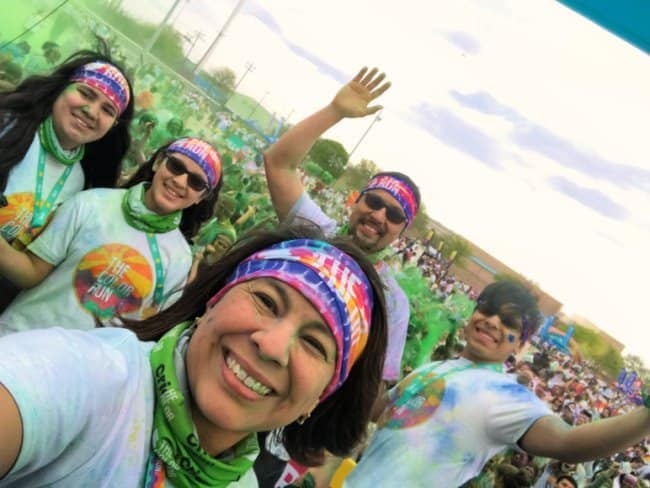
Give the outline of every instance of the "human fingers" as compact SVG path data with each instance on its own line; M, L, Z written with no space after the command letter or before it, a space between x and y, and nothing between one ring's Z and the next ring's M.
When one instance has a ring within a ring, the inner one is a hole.
M368 68L364 66L357 74L353 79L352 81L357 82L361 82L361 81L366 73Z
M376 106L367 107L366 115L370 115L375 113L383 109L383 106L381 105L374 105Z
M361 84L366 86L372 81L376 74L377 74L378 70L375 66L368 72L367 73L360 82Z
M370 97L371 95L371 99L374 99L380 96L392 86L391 82L387 82L383 84L380 87L375 90L371 92Z
M367 88L372 91L373 90L385 79L386 75L382 72L375 78L368 83Z

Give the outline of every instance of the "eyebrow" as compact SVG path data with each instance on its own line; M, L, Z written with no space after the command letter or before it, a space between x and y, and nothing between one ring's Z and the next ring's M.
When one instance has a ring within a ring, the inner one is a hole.
M283 308L287 311L290 307L289 302L289 298L284 286L291 286L289 285L281 285L277 280L273 279L264 278L264 281L270 285L278 294L282 303ZM336 356L338 347L336 344L336 340L332 331L328 325L326 324L324 320L319 321L313 320L307 323L304 327L311 329L315 329L321 332L325 333L333 339L335 346L334 356Z

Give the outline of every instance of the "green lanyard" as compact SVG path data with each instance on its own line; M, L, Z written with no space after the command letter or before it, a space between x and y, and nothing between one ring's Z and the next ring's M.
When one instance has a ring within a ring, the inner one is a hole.
M162 263L159 248L155 234L151 233L146 233L148 243L154 262L156 279L152 307L156 308L159 307L162 302L164 285L164 279Z
M485 369L490 369L498 372L502 372L503 368L502 364L496 363L473 363L466 365L454 367L438 375L432 375L444 362L438 365L431 371L426 373L427 378L426 381L412 381L404 390L399 397L392 402L393 404L392 408L400 408L406 404L429 384L435 381L441 380L452 374L471 369L476 369L480 368Z
M37 228L43 226L52 208L73 168L73 165L68 165L55 184L45 201L42 200L44 175L45 171L45 162L46 152L41 144L40 149L37 172L35 198L34 209L30 225L31 228Z

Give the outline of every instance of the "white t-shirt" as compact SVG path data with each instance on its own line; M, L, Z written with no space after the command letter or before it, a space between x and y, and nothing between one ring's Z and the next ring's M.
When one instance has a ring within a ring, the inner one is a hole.
M401 361L407 335L410 313L408 299L403 291L393 276L390 267L382 262L378 262L375 267L385 286L386 303L387 307L388 341L386 356L382 378L387 381L397 381L401 376ZM334 235L337 230L337 224L335 220L325 215L321 208L304 191L288 214L286 221L295 224L315 224L327 235Z
M80 329L95 328L94 313L105 322L118 314L132 318L141 318L141 313L152 305L156 278L154 261L145 233L128 225L122 214L122 199L126 189L94 189L78 193L62 205L46 229L27 249L56 268L39 285L20 293L0 317L0 334L36 328L57 327ZM164 280L162 309L167 308L180 297L191 266L191 250L182 233L178 229L156 235L161 258Z
M40 140L37 132L23 160L11 169L4 194L10 204L0 209L0 235L8 241L12 241L19 231L29 228L34 210L36 183L39 156L41 148ZM55 160L50 154L46 152L43 182L42 198L46 198L67 167ZM84 183L84 175L81 165L77 163L73 167L60 193L54 203L57 205L83 189Z
M415 487L458 486L478 475L488 460L505 448L513 447L538 418L553 414L532 392L517 383L513 377L494 370L478 367L465 358L428 364L412 372L389 392L389 403L378 423L378 428L357 466L347 478L345 486L349 488L387 486Z
M23 426L23 441L17 462L6 477L0 481L0 487L30 488L44 486L60 488L81 487L133 488L143 486L150 451L154 404L154 390L149 354L154 342L140 342L131 331L119 328L103 328L86 331L52 328L24 332L0 338L0 381L14 397L19 409ZM251 468L239 481L228 486L246 488L258 486ZM174 488L167 479L165 487Z

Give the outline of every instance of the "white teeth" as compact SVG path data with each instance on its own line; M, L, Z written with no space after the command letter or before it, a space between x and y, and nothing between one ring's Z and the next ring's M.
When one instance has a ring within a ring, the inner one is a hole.
M240 364L235 361L231 356L228 356L226 360L227 366L244 385L253 391L263 396L268 395L272 389L262 384L247 374L247 372L242 368Z

